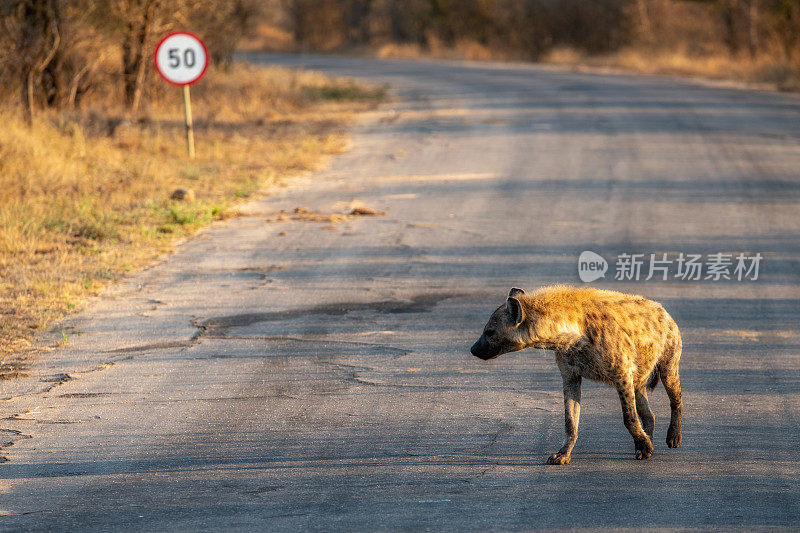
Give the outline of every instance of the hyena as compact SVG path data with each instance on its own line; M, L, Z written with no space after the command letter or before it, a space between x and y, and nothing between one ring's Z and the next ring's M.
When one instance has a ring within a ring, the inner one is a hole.
M675 322L660 304L641 297L612 291L552 285L528 295L522 289L512 288L506 302L493 313L479 338L471 348L472 354L484 360L492 359L502 354L531 347L553 350L562 375L565 413L565 440L561 449L549 457L548 464L568 464L577 438L582 377L602 382L616 387L621 402L624 424L634 439L636 459L648 459L653 452L654 417L648 403L647 394L661 380L670 400L671 419L666 438L667 446L673 449L681 444L682 399L678 369L682 348L680 332Z

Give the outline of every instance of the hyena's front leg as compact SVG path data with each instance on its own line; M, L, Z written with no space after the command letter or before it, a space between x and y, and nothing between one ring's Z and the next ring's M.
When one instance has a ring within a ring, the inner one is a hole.
M636 410L641 421L645 432L652 442L654 434L654 425L655 423L654 416L650 408L646 392L643 388L642 390L635 391Z
M654 449L650 439L643 429L641 424L637 415L634 389L631 383L617 384L617 386L622 408L624 422L626 427L634 439L636 452L636 459L646 459L650 457Z
M571 452L577 439L578 423L579 425L581 390L581 377L578 375L566 374L562 374L565 412L565 440L560 450L549 457L547 463L553 465L569 464L571 457Z

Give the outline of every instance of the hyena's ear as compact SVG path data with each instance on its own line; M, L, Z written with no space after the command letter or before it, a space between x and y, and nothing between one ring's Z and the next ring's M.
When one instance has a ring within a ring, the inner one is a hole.
M506 305L507 311L511 317L511 321L517 326L521 324L524 319L524 313L521 305L518 299L510 296L507 300Z
M520 295L524 295L525 294L524 290L523 290L519 288L512 288L509 293L508 297L510 298L514 298Z

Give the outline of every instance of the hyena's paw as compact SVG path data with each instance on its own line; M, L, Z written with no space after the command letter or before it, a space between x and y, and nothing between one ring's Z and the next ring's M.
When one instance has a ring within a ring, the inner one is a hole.
M648 439L643 440L635 442L636 451L635 456L637 460L642 460L647 459L653 454L654 448L650 440Z
M667 433L666 442L669 448L676 448L680 446L681 442L681 432L680 428L676 428L672 426L670 426Z
M564 465L569 464L572 455L566 454L562 454L558 452L549 457L547 460L547 465Z

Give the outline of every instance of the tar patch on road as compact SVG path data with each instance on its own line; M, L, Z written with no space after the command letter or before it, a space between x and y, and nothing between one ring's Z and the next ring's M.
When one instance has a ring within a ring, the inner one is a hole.
M231 328L248 326L256 323L287 320L315 315L322 315L341 316L350 312L361 311L371 311L387 314L421 313L430 311L435 305L444 300L467 295L456 293L427 293L414 296L408 301L387 300L374 302L351 302L327 304L278 312L249 313L210 318L203 320L195 320L194 325L199 329L194 339L203 336L225 337Z

